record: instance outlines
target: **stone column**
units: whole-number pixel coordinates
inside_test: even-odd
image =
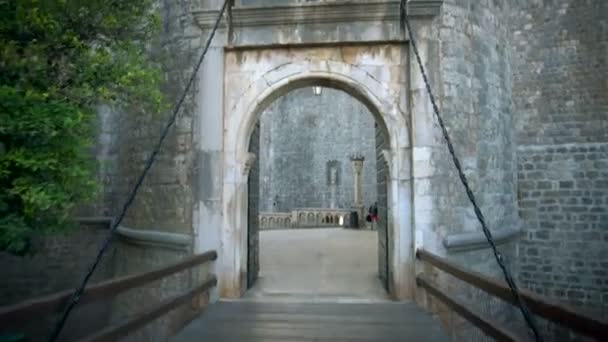
[[[362,155],[351,156],[351,159],[354,176],[354,208],[357,210],[359,222],[361,222],[364,222],[364,208],[362,200],[361,187],[361,177],[364,159]],[[359,223],[359,227],[363,224]]]

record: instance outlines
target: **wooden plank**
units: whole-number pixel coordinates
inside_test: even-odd
[[[213,278],[183,294],[166,299],[159,304],[148,310],[120,324],[109,327],[91,335],[81,341],[92,342],[115,341],[127,335],[135,330],[144,326],[151,321],[160,317],[175,308],[186,303],[195,296],[209,290],[217,284],[217,280],[214,276]]]
[[[569,328],[579,333],[599,339],[604,338],[608,335],[608,321],[586,315],[566,305],[552,302],[547,298],[528,291],[519,289],[521,297],[531,312],[558,324]],[[510,303],[515,305],[516,301],[506,283],[466,269],[447,260],[424,250],[417,250],[416,254],[417,258],[426,262],[486,292]]]
[[[210,306],[203,315],[193,321],[184,329],[168,340],[174,342],[208,341],[221,342],[228,341],[232,342],[277,341],[283,342],[302,341],[336,342],[341,341],[372,341],[395,342],[409,341],[424,342],[437,342],[450,341],[437,320],[431,315],[424,312],[413,303],[399,303],[395,302],[359,304],[343,303],[302,303],[233,301],[227,302],[220,302]]]
[[[499,341],[521,341],[515,334],[500,326],[500,324],[490,319],[482,317],[481,315],[466,307],[463,302],[455,298],[451,297],[434,285],[423,276],[418,276],[416,279],[417,284],[425,289],[432,295],[436,297],[474,325],[481,329],[483,332]]]
[[[318,303],[273,301],[269,302],[251,301],[226,301],[213,308],[213,315],[206,315],[207,318],[218,317],[251,316],[256,317],[262,314],[267,314],[282,315],[286,317],[293,317],[293,315],[311,315],[321,320],[325,319],[329,316],[337,315],[345,319],[362,316],[370,318],[373,317],[389,322],[395,321],[402,322],[403,317],[411,321],[413,317],[419,316],[423,313],[420,308],[412,303],[390,302],[362,303],[347,303],[325,302]]]
[[[133,288],[162,278],[206,262],[217,259],[217,254],[214,250],[205,253],[194,255],[176,263],[147,272],[112,279],[87,287],[81,299],[81,304],[109,297]],[[33,317],[37,317],[58,312],[63,309],[67,302],[73,294],[74,290],[66,290],[57,293],[37,298],[10,306],[0,307],[0,331],[19,326],[20,322],[29,320]]]

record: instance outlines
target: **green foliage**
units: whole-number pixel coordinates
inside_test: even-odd
[[[95,107],[102,103],[121,107],[128,112],[157,113],[163,109],[164,103],[160,90],[161,68],[150,60],[146,45],[157,33],[160,18],[152,9],[153,0],[0,0],[0,249],[20,253],[27,251],[29,238],[34,231],[57,231],[69,227],[70,213],[76,204],[93,198],[96,194],[95,163],[90,151],[95,133]]]

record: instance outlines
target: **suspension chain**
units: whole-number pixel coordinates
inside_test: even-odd
[[[473,206],[475,214],[482,228],[484,234],[493,252],[495,258],[501,270],[513,296],[527,324],[532,331],[536,341],[541,342],[542,338],[534,321],[530,313],[521,296],[517,286],[510,272],[505,264],[504,258],[497,248],[492,236],[491,232],[487,226],[485,219],[468,182],[467,178],[462,169],[461,164],[456,154],[451,140],[439,110],[423,64],[421,60],[415,39],[412,31],[407,12],[407,0],[401,0],[401,28],[408,33],[410,44],[414,53],[436,118],[442,131],[443,137],[446,143],[454,165],[458,173],[461,182],[465,189],[468,198]]]
[[[111,226],[109,235],[104,241],[96,256],[95,260],[90,266],[79,287],[75,289],[61,316],[58,320],[48,340],[52,342],[56,341],[73,309],[79,302],[85,290],[87,284],[111,243],[115,235],[115,231],[121,223],[134,200],[144,180],[154,163],[163,143],[175,122],[182,106],[192,86],[210,46],[212,40],[218,28],[229,0],[226,0],[221,8],[212,30],[207,40],[202,53],[178,101],[175,106],[169,119],[151,153],[147,160],[143,170],[139,176],[120,212],[117,217],[113,222]]]

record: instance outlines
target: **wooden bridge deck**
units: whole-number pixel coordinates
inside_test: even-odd
[[[309,341],[449,341],[447,335],[441,330],[440,322],[411,303],[340,304],[336,303],[282,303],[235,301],[233,302],[221,302],[212,305],[198,318],[193,321],[184,329],[170,340],[176,342],[209,341],[225,342],[230,341],[252,342],[265,341],[301,342]]]

